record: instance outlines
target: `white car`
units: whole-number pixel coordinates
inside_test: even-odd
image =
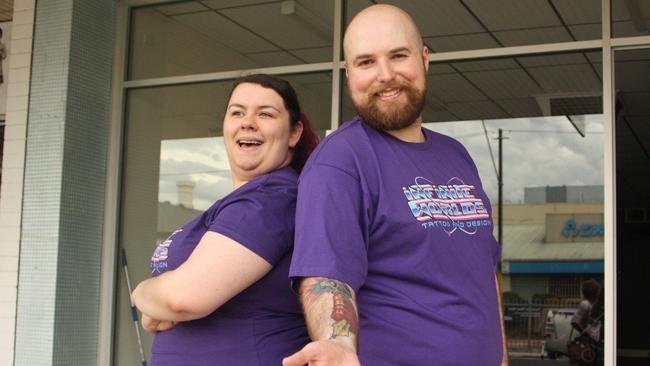
[[[572,316],[577,312],[577,308],[558,308],[556,309],[549,309],[546,316],[545,323],[544,340],[542,346],[541,354],[542,358],[547,357],[550,359],[555,359],[561,355],[566,355],[567,351],[567,342],[575,338],[578,334],[571,325]]]

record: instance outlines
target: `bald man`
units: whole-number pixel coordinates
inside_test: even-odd
[[[477,365],[486,366],[507,364],[495,271],[501,250],[492,234],[491,209],[474,164],[466,150],[455,140],[422,128],[422,112],[427,85],[428,51],[412,18],[398,7],[375,4],[357,14],[348,27],[344,39],[345,67],[351,99],[359,115],[325,139],[311,157],[300,178],[296,220],[296,238],[290,274],[294,285],[299,291],[312,343],[283,361],[285,366],[318,365]]]

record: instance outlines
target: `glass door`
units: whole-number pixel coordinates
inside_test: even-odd
[[[648,234],[650,230],[650,191],[647,186],[650,176],[650,48],[618,50],[614,53],[615,73],[615,96],[616,170],[617,256],[617,345],[618,365],[648,365],[650,361],[650,338],[647,333],[650,328],[650,318],[647,314],[650,304],[648,297],[643,295],[650,280],[650,268],[647,263],[650,256],[650,248],[648,244]]]

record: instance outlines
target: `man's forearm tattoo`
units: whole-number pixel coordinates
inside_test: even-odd
[[[353,295],[350,289],[343,283],[339,281],[325,278],[317,278],[315,282],[307,288],[306,304],[309,305],[314,302],[322,295],[330,292],[333,296],[333,309],[330,317],[334,322],[332,325],[332,333],[331,338],[333,339],[339,336],[349,336],[351,332],[358,335],[358,317],[353,300]]]

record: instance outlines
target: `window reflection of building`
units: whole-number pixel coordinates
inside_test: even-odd
[[[214,72],[232,70],[325,62],[332,60],[333,2],[320,0],[239,2],[205,0],[136,8],[132,15],[133,24],[130,48],[132,56],[129,69],[129,80],[157,77]]]
[[[158,219],[156,244],[160,243],[170,236],[179,226],[192,220],[203,212],[200,210],[194,209],[193,198],[195,183],[191,181],[177,181],[178,193],[178,200],[176,205],[168,201],[158,202]]]
[[[580,285],[583,279],[594,278],[602,280],[604,271],[603,218],[603,186],[559,186],[557,187],[525,187],[525,201],[521,204],[508,204],[504,206],[504,223],[502,265],[504,276],[504,291],[515,293],[525,300],[530,302],[536,294],[538,299],[552,298],[555,302],[565,300],[575,300],[580,298]]]

